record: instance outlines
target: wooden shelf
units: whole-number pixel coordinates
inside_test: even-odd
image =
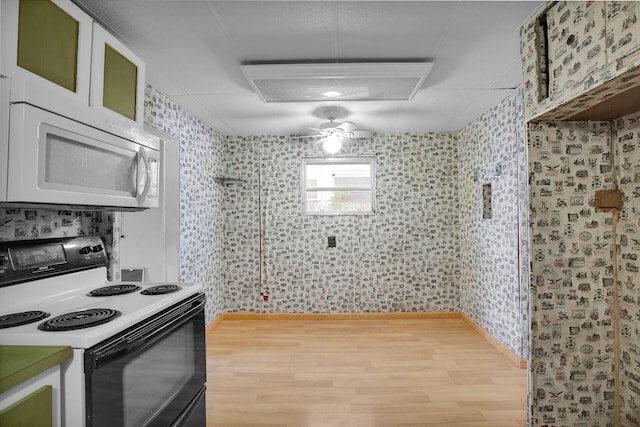
[[[640,111],[640,65],[572,99],[530,119],[530,121],[609,121]]]
[[[611,121],[625,116],[640,111],[640,85],[639,85],[625,91],[612,96],[593,106],[571,117],[569,121],[584,121],[588,120],[595,121]]]

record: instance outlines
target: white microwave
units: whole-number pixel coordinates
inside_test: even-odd
[[[158,206],[160,171],[160,139],[146,134],[137,128],[123,129],[110,133],[26,103],[8,103],[2,102],[3,125],[8,122],[8,132],[4,133],[0,141],[0,206],[40,205],[50,207],[69,206],[77,208],[87,208],[121,210],[141,210]]]

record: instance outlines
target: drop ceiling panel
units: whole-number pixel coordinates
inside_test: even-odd
[[[488,110],[487,106],[491,106],[490,108],[496,105],[513,91],[512,90],[506,89],[495,89],[482,92],[477,98],[464,109],[457,114],[452,116],[446,127],[450,129],[459,131],[482,114]]]
[[[381,52],[385,52],[389,59],[404,58],[431,58],[435,53],[448,23],[457,7],[457,2],[404,2],[400,4],[393,2],[377,2],[373,5],[368,2],[347,2],[339,3],[337,20],[338,24],[337,37],[338,52],[344,57],[365,58],[379,57]]]
[[[522,76],[521,65],[522,63],[519,59],[511,64],[511,66],[505,67],[503,74],[501,76],[497,77],[491,85],[490,88],[494,89],[509,88],[517,87],[521,84]]]
[[[505,95],[504,91],[490,91],[491,88],[511,87],[520,83],[518,27],[542,6],[544,2],[508,1],[495,2],[371,1],[239,1],[129,0],[125,1],[73,0],[87,6],[147,63],[148,82],[160,91],[172,96],[188,110],[223,134],[235,135],[300,133],[304,126],[324,121],[318,113],[327,102],[296,103],[288,106],[262,103],[240,71],[240,66],[247,61],[328,60],[347,62],[355,59],[375,61],[401,58],[434,60],[434,66],[418,94],[410,101],[342,101],[339,105],[349,114],[340,118],[377,132],[458,130]],[[425,99],[421,95],[437,89],[442,92]]]
[[[336,7],[332,2],[270,2],[266,1],[250,2],[240,1],[236,2],[210,2],[212,7],[218,15],[241,57],[241,61],[258,61],[330,58],[335,58],[334,41],[334,11]]]
[[[502,54],[508,52],[519,52],[519,23],[524,22],[538,3],[528,2],[502,2],[500,8],[487,7],[486,2],[467,2],[465,6],[458,8],[451,24],[452,28],[444,39],[436,57],[436,63],[431,76],[434,88],[487,88],[517,61],[519,63],[519,56]]]
[[[228,134],[237,136],[260,135],[292,134],[296,133],[300,134],[305,133],[304,125],[320,123],[312,114],[312,106],[306,104],[304,108],[300,108],[300,104],[283,103],[275,104],[264,104],[255,94],[227,95],[220,95],[196,95],[195,97],[200,102],[209,106],[212,114],[217,117],[222,115],[227,126],[230,130]],[[288,132],[282,132],[285,128]]]
[[[428,89],[419,92],[411,103],[405,103],[401,111],[395,115],[392,131],[397,132],[407,131],[408,132],[417,132],[421,129],[429,129],[436,132],[457,131],[456,117],[462,114],[462,110],[475,101],[481,94],[485,90],[481,89],[466,89],[456,90],[454,96],[451,96],[451,91],[447,90]],[[465,107],[460,107],[461,103]]]
[[[178,83],[165,91],[168,94],[229,92],[229,79],[210,78],[213,76],[226,75],[230,66],[236,68],[237,61],[235,49],[224,28],[216,24],[216,17],[204,1],[164,1],[160,2],[140,1],[126,1],[126,11],[124,2],[106,2],[102,0],[84,0],[81,2],[92,11],[96,11],[112,30],[131,45],[133,50],[141,56],[148,64],[148,68],[160,69],[166,78]],[[249,85],[239,78],[233,88],[249,90]]]
[[[189,113],[197,118],[202,122],[211,127],[216,131],[223,135],[234,135],[235,133],[232,127],[229,126],[225,121],[220,118],[221,116],[213,113],[209,107],[200,101],[197,97],[190,95],[176,95],[171,98]]]

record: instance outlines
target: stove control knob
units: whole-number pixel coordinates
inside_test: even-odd
[[[90,246],[86,246],[84,247],[83,247],[79,250],[80,254],[85,255],[90,253],[91,252],[91,248]]]
[[[91,248],[91,252],[100,252],[104,249],[102,245],[96,245],[92,247]]]
[[[5,265],[8,261],[7,257],[3,255],[0,255],[0,266]]]

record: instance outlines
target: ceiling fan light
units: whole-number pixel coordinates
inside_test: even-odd
[[[334,98],[339,96],[342,95],[341,92],[339,92],[334,90],[330,90],[325,92],[321,95],[323,95],[329,98]]]
[[[330,136],[326,138],[325,139],[322,146],[325,151],[330,154],[335,154],[341,149],[342,145],[342,143],[339,138],[338,138]]]

